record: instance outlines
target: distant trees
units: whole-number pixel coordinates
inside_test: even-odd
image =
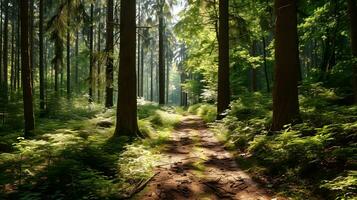
[[[354,94],[354,103],[357,104],[357,9],[356,0],[348,0],[349,14],[350,18],[351,30],[351,44],[353,57],[354,59],[352,69],[353,72],[352,77],[353,75],[352,82],[353,80]]]
[[[32,84],[31,77],[31,72],[30,59],[29,50],[30,46],[29,41],[29,2],[26,0],[21,0],[20,3],[21,28],[21,57],[22,79],[24,111],[25,126],[24,131],[26,137],[29,136],[35,127],[34,117],[33,104]]]
[[[219,62],[218,73],[218,86],[217,109],[217,118],[219,119],[223,118],[223,114],[225,110],[229,108],[230,100],[230,91],[229,68],[229,30],[228,15],[229,17],[228,8],[228,0],[219,0],[219,28],[218,35],[219,53],[218,58]]]
[[[276,23],[275,34],[275,79],[273,93],[273,117],[272,130],[278,130],[282,129],[284,125],[291,123],[299,118],[298,86],[299,68],[298,40],[297,25],[297,2],[294,0],[275,0]]]
[[[117,120],[115,132],[114,136],[126,136],[133,137],[141,135],[138,128],[137,119],[137,106],[136,83],[136,70],[135,72],[136,64],[136,0],[132,0],[128,1],[121,1],[120,6],[121,11],[120,14],[120,48],[119,65],[118,88]]]

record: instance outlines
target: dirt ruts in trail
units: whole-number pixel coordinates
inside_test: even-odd
[[[217,141],[212,132],[210,132],[205,123],[199,118],[195,116],[187,116],[176,128],[162,153],[166,159],[163,160],[161,165],[156,168],[157,175],[151,180],[144,191],[136,195],[135,199],[152,200],[181,200],[185,199],[204,200],[208,199],[217,200],[225,199],[230,200],[234,200],[238,199],[245,200],[258,200],[285,199],[280,197],[276,197],[267,190],[260,187],[243,171],[239,167],[230,153],[226,151],[221,143]]]

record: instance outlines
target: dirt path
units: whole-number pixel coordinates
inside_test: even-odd
[[[244,171],[240,170],[230,153],[226,151],[213,135],[207,128],[205,124],[200,118],[193,116],[187,116],[175,130],[166,148],[162,153],[166,158],[160,166],[156,168],[157,174],[151,181],[143,192],[134,199],[160,200],[203,199],[219,200],[224,199],[259,200],[282,199],[273,196],[266,190],[259,187]]]

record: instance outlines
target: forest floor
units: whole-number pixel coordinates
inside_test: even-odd
[[[186,116],[173,132],[162,151],[163,157],[160,164],[156,167],[154,176],[143,191],[135,196],[134,199],[230,199],[258,200],[273,199],[283,199],[285,198],[275,196],[271,191],[260,186],[246,173],[240,169],[234,158],[229,152],[225,150],[224,145],[217,140],[214,135],[200,117],[193,116]]]

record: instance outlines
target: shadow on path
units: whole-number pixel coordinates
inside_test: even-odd
[[[250,176],[240,169],[237,165],[232,155],[224,149],[223,144],[217,141],[212,132],[209,131],[205,123],[199,118],[195,116],[188,116],[177,126],[165,148],[162,152],[165,158],[160,165],[156,168],[157,176],[151,180],[144,191],[137,195],[134,199],[155,200],[169,200],[206,199],[219,200],[223,199],[234,200],[240,199],[245,200],[268,200],[272,199],[279,200],[285,198],[276,197],[269,191],[260,187],[252,180]]]

